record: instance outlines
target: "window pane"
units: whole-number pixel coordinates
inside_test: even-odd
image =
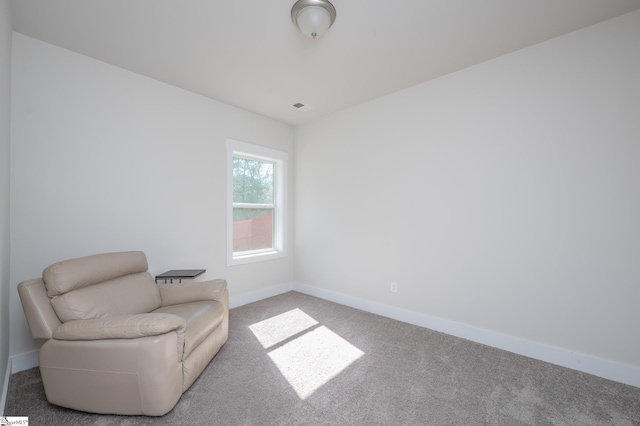
[[[233,203],[241,203],[274,204],[274,163],[248,159],[237,157],[233,157]]]
[[[239,252],[273,248],[273,209],[263,208],[233,208],[233,252]]]

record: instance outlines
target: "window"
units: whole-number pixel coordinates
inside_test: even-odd
[[[227,139],[227,266],[277,258],[286,256],[286,171],[287,153],[259,146]]]

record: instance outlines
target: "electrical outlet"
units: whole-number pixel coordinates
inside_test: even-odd
[[[391,282],[390,287],[390,291],[396,293],[397,293],[397,282]]]

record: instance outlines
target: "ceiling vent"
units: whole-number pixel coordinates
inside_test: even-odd
[[[298,103],[293,104],[293,107],[305,112],[311,110],[312,108],[312,107],[298,102]]]

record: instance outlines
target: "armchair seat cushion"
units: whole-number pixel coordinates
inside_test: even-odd
[[[186,321],[186,329],[184,341],[183,359],[187,358],[196,347],[202,343],[209,334],[221,324],[225,316],[226,308],[220,301],[199,301],[162,307],[152,312],[158,314],[170,314],[182,318]]]

